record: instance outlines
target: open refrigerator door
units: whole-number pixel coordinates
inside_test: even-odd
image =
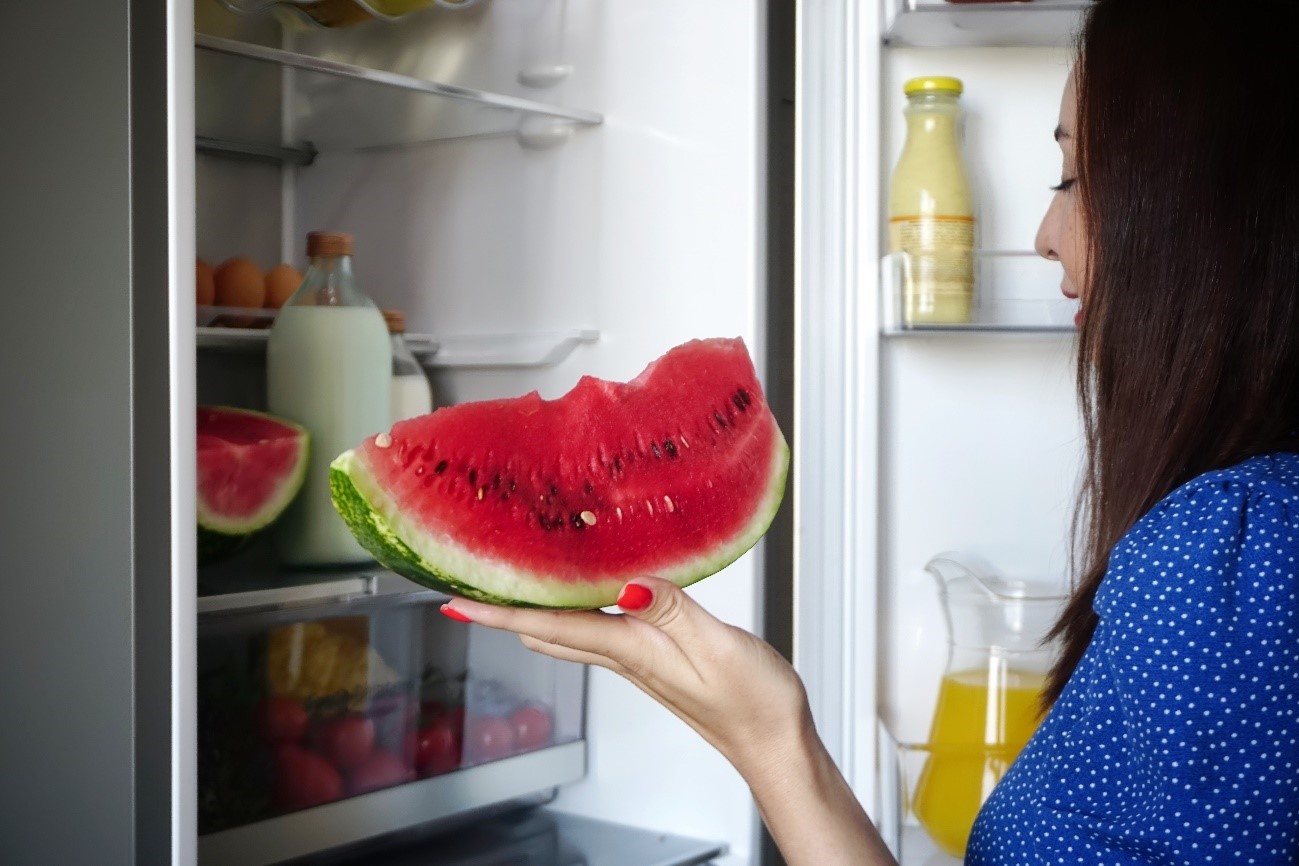
[[[1059,2],[953,4],[926,0],[883,0],[874,4],[830,3],[803,10],[800,234],[799,309],[819,338],[800,349],[800,456],[809,461],[800,481],[799,538],[810,538],[797,557],[796,663],[807,681],[818,725],[855,790],[903,864],[955,863],[978,802],[955,808],[917,796],[917,785],[935,760],[940,688],[949,665],[949,629],[937,583],[924,567],[944,550],[983,560],[998,574],[1063,590],[1068,586],[1070,521],[1083,442],[1074,398],[1073,309],[1060,295],[1057,267],[1034,256],[1034,235],[1059,173],[1059,154],[1051,135],[1070,59],[1069,46],[1087,3]],[[953,77],[964,83],[962,141],[975,203],[974,298],[969,323],[915,327],[904,318],[905,263],[887,252],[889,182],[905,139],[903,82],[926,76]],[[849,479],[842,491],[819,486],[810,474]],[[962,822],[955,843],[940,828]]]

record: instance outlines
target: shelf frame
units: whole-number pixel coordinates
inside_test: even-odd
[[[362,150],[413,145],[466,136],[513,134],[526,146],[545,146],[529,142],[541,136],[547,144],[564,140],[554,129],[602,125],[604,116],[597,112],[545,103],[529,99],[364,67],[282,49],[200,33],[195,35],[196,50],[330,77],[334,79],[378,86],[420,97],[448,99],[481,107],[519,115],[520,119],[515,125],[501,124],[499,128],[440,134],[433,128],[430,135],[402,136],[396,141],[379,140],[363,144],[334,147],[323,141],[262,143],[237,141],[222,135],[206,134],[196,141],[197,149],[209,153],[275,161],[297,165],[311,165],[319,153],[334,150]]]
[[[407,344],[423,365],[432,369],[528,369],[554,366],[565,360],[580,346],[594,344],[601,338],[601,331],[592,329],[574,329],[569,331],[439,336],[420,334],[405,334]],[[252,329],[221,327],[197,327],[196,332],[196,347],[198,351],[263,352],[269,337],[269,329]]]

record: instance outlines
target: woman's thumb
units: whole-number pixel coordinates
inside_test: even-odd
[[[655,577],[638,577],[624,586],[617,600],[618,607],[626,613],[649,623],[670,634],[682,626],[687,629],[698,628],[701,619],[710,619],[709,615],[679,587],[670,581]]]

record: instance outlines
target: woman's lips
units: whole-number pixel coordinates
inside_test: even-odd
[[[1069,300],[1079,300],[1079,294],[1075,291],[1071,291],[1062,285],[1061,290],[1062,294]],[[1074,323],[1075,327],[1080,327],[1083,319],[1083,311],[1080,303],[1079,309],[1074,313]]]

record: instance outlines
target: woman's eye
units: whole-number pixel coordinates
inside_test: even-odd
[[[1076,178],[1070,178],[1068,179],[1064,179],[1057,185],[1050,187],[1051,190],[1055,192],[1064,192],[1072,189],[1076,181]]]

